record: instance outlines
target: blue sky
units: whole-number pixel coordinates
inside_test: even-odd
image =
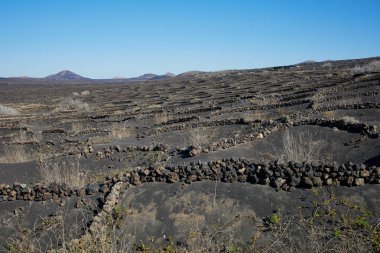
[[[167,72],[179,73],[191,70],[213,71],[217,70],[251,68],[291,64],[309,60],[361,58],[380,55],[380,0],[374,0],[234,0],[108,0],[0,0],[0,76],[23,76],[42,77],[66,69],[91,78],[111,78],[115,76],[131,77],[150,72],[160,74]]]

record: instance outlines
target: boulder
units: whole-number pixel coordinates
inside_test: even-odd
[[[308,177],[302,177],[301,184],[302,182],[302,186],[304,186],[306,188],[312,188],[314,184],[313,185],[313,181]]]

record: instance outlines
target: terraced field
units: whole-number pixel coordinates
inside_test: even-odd
[[[110,233],[117,238],[113,246],[119,251],[174,250],[239,252],[232,250],[278,252],[285,248],[300,251],[316,247],[300,241],[308,241],[296,234],[291,242],[281,234],[289,218],[301,213],[306,217],[314,215],[316,199],[336,196],[370,211],[375,215],[368,217],[368,226],[376,230],[379,218],[380,142],[378,130],[380,126],[380,68],[368,68],[379,62],[377,58],[304,64],[272,68],[186,74],[163,80],[125,83],[75,83],[71,82],[51,83],[24,83],[20,80],[0,80],[0,104],[18,112],[0,114],[0,231],[2,250],[7,251],[43,251],[49,248],[66,250],[72,247],[89,247],[87,239],[95,236],[104,246]],[[321,246],[341,245],[342,237],[331,238],[320,236]],[[354,243],[364,252],[376,249],[375,240],[370,242]],[[284,213],[281,221],[268,222],[267,218],[280,211]],[[337,202],[337,210],[345,206]],[[295,207],[302,207],[298,212]]]

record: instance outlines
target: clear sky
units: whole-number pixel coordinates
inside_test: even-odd
[[[115,76],[131,77],[150,72],[160,74],[167,72],[179,73],[192,70],[216,71],[214,70],[252,68],[291,64],[309,60],[316,60],[362,58],[380,55],[380,0],[171,0],[4,0],[0,0],[0,76],[24,76],[41,77],[67,69],[87,77],[96,78],[111,78]]]

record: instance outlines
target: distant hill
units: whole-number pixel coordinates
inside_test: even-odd
[[[132,81],[141,81],[156,80],[160,80],[174,77],[175,75],[171,73],[167,73],[163,75],[158,75],[150,73],[149,73],[142,75],[138,77],[128,78],[125,80]]]
[[[194,76],[205,73],[206,72],[200,71],[192,70],[194,71],[190,71],[179,74],[178,76],[183,77],[190,76]]]
[[[90,78],[86,78],[79,75],[70,71],[66,70],[65,70],[56,74],[50,75],[44,78],[44,79],[49,80],[63,81],[67,80],[71,81],[74,80],[87,80]]]
[[[163,74],[165,75],[157,75],[154,77],[148,80],[159,80],[171,78],[175,77],[176,75],[172,73],[168,72],[168,73]]]
[[[312,60],[308,60],[297,64],[298,65],[309,64],[313,64],[318,62],[313,60]]]
[[[308,70],[308,71],[332,69],[341,69],[345,68],[349,70],[358,66],[369,64],[374,61],[379,61],[380,57],[376,57],[344,60],[328,60],[320,62],[316,62],[311,60],[302,63],[283,66],[279,66],[251,69],[240,69],[215,71],[211,72],[198,71],[194,70],[175,75],[171,73],[166,73],[162,75],[152,74],[154,73],[147,73],[137,77],[127,78],[129,77],[119,76],[108,79],[93,79],[84,77],[70,71],[66,70],[43,78],[23,76],[13,77],[0,77],[0,85],[27,84],[50,84],[99,84],[126,83],[143,81],[141,82],[149,81],[162,80],[174,78],[200,78],[212,76],[221,76],[238,73],[251,72],[258,73],[261,71],[280,71],[290,69],[295,69],[302,71]]]

